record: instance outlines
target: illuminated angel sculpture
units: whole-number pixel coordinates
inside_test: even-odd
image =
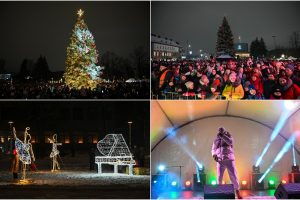
[[[57,143],[57,134],[54,134],[53,137],[53,139],[48,138],[48,139],[52,145],[52,150],[50,154],[50,158],[52,158],[52,169],[51,171],[53,172],[59,170],[60,170],[60,166],[58,161],[57,159],[59,155],[60,152],[59,151],[57,148],[58,145],[62,145],[62,143]]]
[[[30,127],[26,127],[25,131],[24,132],[24,141],[22,142],[16,135],[16,131],[14,127],[13,128],[13,132],[15,140],[15,145],[18,156],[19,154],[19,159],[22,163],[22,176],[21,181],[26,181],[26,171],[27,165],[29,165],[36,160],[32,149],[32,146],[30,142],[31,138],[31,136],[28,132],[29,129],[30,131]]]

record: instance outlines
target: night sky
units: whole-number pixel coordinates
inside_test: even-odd
[[[132,145],[143,146],[148,152],[150,145],[149,137],[150,125],[150,105],[149,101],[64,101],[20,101],[16,102],[12,101],[3,102],[0,102],[0,136],[8,134],[9,128],[8,122],[13,121],[17,131],[24,131],[25,127],[30,126],[32,135],[41,135],[45,132],[50,133],[54,132],[60,135],[64,133],[87,135],[92,132],[99,134],[102,140],[105,135],[114,133],[123,135],[128,142],[129,133],[128,121],[132,121]]]
[[[249,43],[249,48],[251,42],[257,37],[263,37],[269,50],[274,48],[274,44],[272,36],[276,36],[276,45],[289,47],[289,37],[294,30],[300,32],[300,25],[299,21],[300,17],[300,2],[238,2],[234,1],[232,2],[152,2],[151,21],[152,24],[151,29],[152,33],[161,35],[163,37],[171,38],[179,42],[186,49],[187,39],[191,45],[194,52],[199,52],[200,49],[210,53],[215,53],[215,49],[217,37],[217,31],[222,22],[223,17],[226,16],[233,32],[235,42],[238,42],[238,36],[241,35],[241,41]]]
[[[149,2],[0,2],[0,22],[1,26],[0,37],[0,59],[6,59],[5,69],[9,71],[19,71],[21,63],[24,58],[33,59],[35,62],[40,55],[46,56],[51,71],[65,70],[66,47],[68,46],[70,37],[77,18],[77,10],[82,9],[85,11],[84,19],[87,25],[94,36],[98,50],[100,55],[107,51],[111,51],[121,56],[128,57],[135,47],[140,46],[149,47],[150,17],[150,13]]]

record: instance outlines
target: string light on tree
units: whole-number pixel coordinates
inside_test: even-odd
[[[71,38],[70,39],[70,43],[67,48],[66,69],[64,74],[65,84],[71,88],[79,89],[84,88],[96,88],[96,87],[100,80],[101,70],[102,72],[103,68],[97,65],[99,55],[96,47],[94,38],[92,34],[89,30],[83,18],[85,12],[81,9],[77,11],[78,17],[75,25],[73,29]]]

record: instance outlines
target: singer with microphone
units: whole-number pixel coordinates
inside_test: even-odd
[[[236,193],[238,199],[242,199],[242,198],[239,192],[239,185],[236,167],[235,162],[235,158],[233,148],[233,139],[230,133],[226,131],[223,127],[220,127],[216,138],[213,143],[212,148],[212,155],[214,159],[217,163],[217,168],[218,184],[222,184],[223,177],[225,169],[227,169],[231,182],[234,186]]]

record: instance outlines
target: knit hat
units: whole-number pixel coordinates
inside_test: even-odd
[[[293,64],[289,64],[285,66],[286,70],[287,68],[290,69],[292,71],[294,71],[294,65]]]
[[[185,85],[188,89],[189,88],[193,85],[193,82],[191,81],[189,81],[185,83]]]

